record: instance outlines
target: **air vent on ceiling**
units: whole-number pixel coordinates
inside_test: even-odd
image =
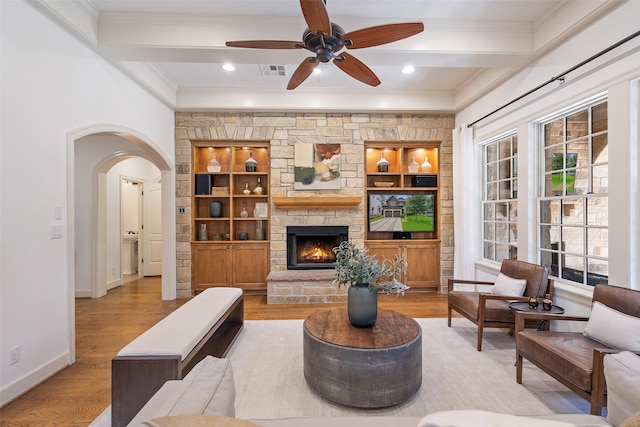
[[[261,64],[260,66],[261,72],[263,76],[268,76],[283,77],[287,75],[286,73],[286,69],[284,65],[269,65]]]

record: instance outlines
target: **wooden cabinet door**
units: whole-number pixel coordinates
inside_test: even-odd
[[[408,263],[408,269],[405,278],[405,284],[413,288],[425,290],[432,290],[437,291],[440,283],[439,246],[439,242],[430,242],[428,243],[421,243],[404,245],[405,258]]]
[[[195,293],[203,290],[209,287],[222,286],[231,286],[230,273],[230,245],[206,244],[192,246],[192,292]]]
[[[241,288],[245,291],[259,291],[262,293],[266,292],[266,278],[269,271],[269,248],[267,244],[243,244],[239,245],[233,245],[232,253],[233,269],[233,286]]]
[[[400,256],[402,253],[402,245],[398,244],[390,243],[370,243],[365,246],[368,248],[369,254],[373,255],[378,262],[381,262],[385,259],[394,260],[396,255]]]

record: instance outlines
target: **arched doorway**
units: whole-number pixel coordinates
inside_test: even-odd
[[[89,295],[83,296],[98,297],[106,293],[107,273],[106,249],[107,209],[106,174],[115,165],[127,159],[142,158],[152,163],[160,172],[161,189],[162,269],[162,299],[176,299],[175,220],[175,175],[172,162],[151,140],[131,129],[116,125],[96,125],[79,129],[68,134],[68,173],[67,204],[69,237],[68,241],[69,265],[69,319],[71,362],[75,361],[75,324],[74,301],[77,292],[76,265],[81,263],[86,269],[83,274],[90,278]],[[89,213],[76,221],[76,205],[78,197],[88,197]],[[82,235],[76,236],[76,228]],[[82,253],[77,249],[82,246]]]

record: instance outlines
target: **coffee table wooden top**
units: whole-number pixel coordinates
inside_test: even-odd
[[[340,346],[365,349],[376,349],[403,345],[415,339],[420,333],[420,327],[416,321],[410,317],[396,311],[379,308],[376,324],[369,328],[358,328],[351,325],[348,319],[347,306],[322,309],[317,311],[308,316],[304,323],[305,328],[309,334],[320,340]]]

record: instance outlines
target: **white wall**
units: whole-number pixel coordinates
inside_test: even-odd
[[[67,220],[72,213],[67,207],[68,197],[68,165],[68,135],[88,126],[116,127],[135,130],[154,146],[159,158],[167,159],[167,165],[172,169],[174,154],[174,120],[172,111],[152,97],[88,48],[23,1],[0,1],[0,85],[0,139],[1,143],[0,174],[1,213],[0,228],[0,404],[6,403],[74,360],[74,326],[72,277],[74,257],[69,252]],[[175,223],[174,199],[163,201],[163,209],[167,209],[168,223]],[[63,226],[63,238],[51,240],[49,234],[52,223]],[[20,345],[21,360],[9,366],[9,350]],[[55,219],[55,207],[62,207],[62,219]],[[163,178],[172,174],[163,171]]]
[[[640,285],[636,282],[639,266],[634,241],[638,239],[636,216],[638,178],[637,153],[637,132],[629,132],[633,125],[637,129],[637,105],[632,109],[631,95],[635,90],[637,104],[637,86],[632,90],[632,80],[640,75],[640,36],[593,62],[567,75],[565,84],[553,83],[496,114],[478,123],[475,128],[475,141],[480,142],[512,129],[518,130],[519,172],[519,259],[538,262],[536,250],[536,211],[537,183],[531,180],[538,168],[538,153],[533,121],[562,108],[604,91],[608,92],[610,162],[609,167],[609,237],[610,283],[638,289]],[[503,84],[483,98],[456,115],[456,127],[472,122],[520,95],[560,74],[609,46],[638,31],[637,18],[640,14],[640,2],[632,1],[624,4],[603,19]],[[559,280],[556,284],[557,303],[566,307],[568,313],[581,315],[589,312],[591,288],[564,283]],[[475,275],[486,278],[489,270],[495,275],[499,266],[480,262],[481,256],[479,247]],[[478,185],[469,178],[468,186]],[[476,225],[480,229],[480,217]]]

